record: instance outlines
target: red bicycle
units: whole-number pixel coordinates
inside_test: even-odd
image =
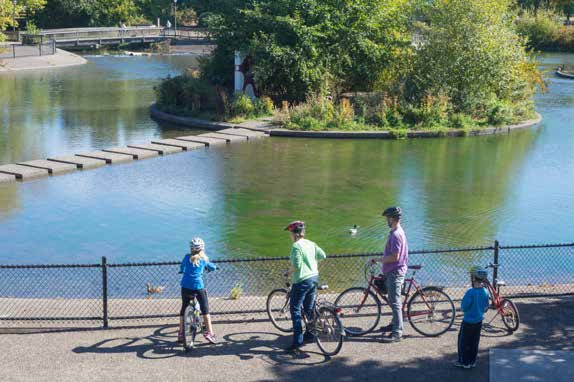
[[[508,331],[512,333],[518,329],[520,322],[519,313],[514,303],[510,300],[506,298],[502,298],[500,294],[500,287],[507,285],[503,280],[494,279],[492,284],[488,279],[482,283],[488,292],[491,302],[490,310],[496,310],[496,315],[488,322],[492,322],[497,316],[500,316]],[[491,268],[495,269],[499,267],[499,264],[493,264],[491,263],[484,268]]]
[[[450,329],[455,319],[456,312],[455,307],[450,297],[439,287],[428,286],[423,288],[414,280],[415,273],[423,267],[419,265],[412,265],[407,268],[412,271],[411,276],[405,279],[403,286],[404,301],[402,306],[403,314],[408,320],[413,329],[424,336],[433,337],[441,335]],[[359,287],[352,287],[342,292],[337,298],[334,304],[341,309],[339,316],[348,335],[359,336],[372,332],[380,321],[382,315],[387,319],[389,324],[392,318],[391,310],[386,294],[379,286],[382,280],[381,276],[375,276],[380,266],[373,264],[367,263],[365,270],[365,277],[368,284],[367,288]],[[385,313],[381,301],[385,302]],[[414,294],[409,299],[412,290]]]

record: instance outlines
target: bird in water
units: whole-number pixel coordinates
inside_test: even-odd
[[[354,227],[349,229],[349,233],[353,236],[357,234],[358,228],[358,226],[356,224],[353,226]]]

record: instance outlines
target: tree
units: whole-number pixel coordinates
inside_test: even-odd
[[[14,15],[19,15],[25,12],[32,14],[45,6],[47,0],[19,0],[14,4],[13,0],[0,0],[0,31],[4,30],[10,27],[18,27],[18,22],[14,19]],[[0,39],[4,39],[4,35],[0,33]]]
[[[378,87],[390,87],[401,71],[401,65],[410,50],[408,24],[407,0],[256,0],[250,1],[227,0],[216,2],[204,10],[211,15],[207,19],[208,30],[218,46],[206,69],[207,73],[228,86],[233,70],[233,53],[236,49],[252,56],[256,82],[264,92],[277,100],[301,101],[313,94],[351,90],[371,90]],[[217,77],[216,73],[230,73],[224,78]]]
[[[419,102],[428,96],[445,96],[449,98],[456,112],[468,113],[476,117],[483,117],[489,108],[497,107],[502,109],[523,106],[531,112],[533,107],[529,106],[536,85],[544,86],[536,65],[526,53],[524,39],[518,36],[514,30],[512,14],[508,11],[512,0],[437,0],[432,6],[428,15],[431,24],[423,31],[426,42],[417,54],[414,60],[413,71],[407,83],[410,100]]]
[[[568,25],[570,25],[570,18],[571,16],[574,12],[574,0],[551,0],[552,3],[554,7],[566,16],[567,24]]]

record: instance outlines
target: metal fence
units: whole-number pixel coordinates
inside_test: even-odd
[[[147,322],[176,318],[180,308],[179,261],[154,263],[108,264],[103,257],[101,263],[84,265],[0,265],[0,326],[60,326],[64,325],[103,326],[131,323],[139,319]],[[514,297],[542,297],[574,294],[574,244],[523,246],[499,246],[497,241],[493,246],[410,252],[409,263],[424,265],[415,277],[424,285],[442,286],[453,299],[460,299],[469,285],[468,268],[474,264],[500,263],[498,274],[490,274],[491,278],[504,279],[508,285],[502,290],[504,295]],[[220,270],[204,275],[210,298],[210,310],[217,320],[250,320],[261,316],[265,311],[266,296],[272,289],[283,286],[283,272],[288,266],[288,258],[258,258],[217,260]],[[364,271],[367,260],[382,255],[378,253],[363,254],[332,255],[320,264],[321,282],[331,286],[323,298],[333,301],[340,292],[349,287],[366,284]]]
[[[44,40],[32,45],[20,45],[14,44],[10,45],[0,46],[0,59],[13,59],[21,57],[25,57],[42,56],[52,55],[56,54],[56,47],[55,40]]]

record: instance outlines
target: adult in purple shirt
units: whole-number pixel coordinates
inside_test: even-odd
[[[402,311],[401,292],[407,270],[408,256],[408,245],[406,236],[400,222],[402,214],[400,207],[391,207],[386,209],[383,213],[387,220],[387,224],[391,229],[387,241],[384,253],[382,259],[372,259],[373,263],[379,262],[382,263],[382,271],[386,279],[386,287],[388,295],[388,299],[392,310],[392,320],[391,324],[382,328],[383,332],[392,332],[387,336],[382,338],[384,342],[398,342],[402,339],[403,325]]]

